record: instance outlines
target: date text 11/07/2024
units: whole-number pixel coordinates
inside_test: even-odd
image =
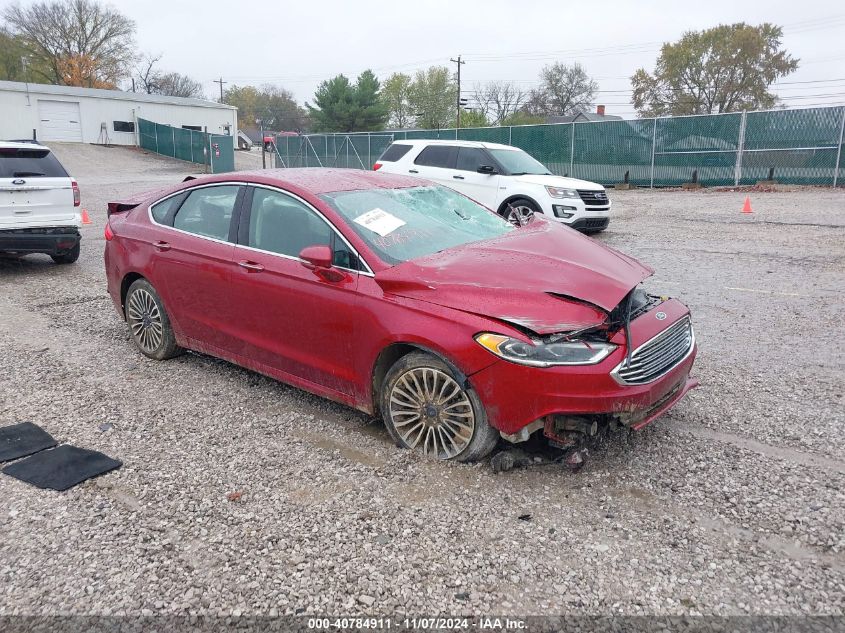
[[[309,629],[320,630],[359,630],[363,629],[380,630],[429,630],[436,631],[459,630],[526,630],[526,624],[525,620],[505,617],[457,618],[444,617],[420,618],[405,618],[397,619],[386,617],[343,617],[341,618],[309,618],[307,625]]]

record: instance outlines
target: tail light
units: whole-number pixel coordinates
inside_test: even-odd
[[[377,171],[383,166],[381,163],[377,162],[373,165],[373,171]]]
[[[74,207],[78,207],[81,203],[81,199],[80,190],[77,182],[74,180],[72,183],[73,198],[74,202]]]
[[[106,241],[111,241],[114,237],[115,236],[112,230],[109,222],[107,221],[105,225],[104,233],[104,237]]]

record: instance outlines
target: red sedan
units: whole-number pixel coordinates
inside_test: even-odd
[[[639,284],[653,272],[649,267],[540,215],[518,227],[459,193],[418,179],[354,170],[290,169],[203,177],[172,188],[109,204],[105,256],[109,292],[138,349],[151,359],[168,359],[187,349],[213,355],[380,417],[397,444],[443,459],[472,460],[488,455],[500,438],[520,443],[539,430],[556,446],[569,447],[607,425],[640,428],[673,406],[697,383],[689,375],[697,351],[689,311],[680,301],[646,294]]]

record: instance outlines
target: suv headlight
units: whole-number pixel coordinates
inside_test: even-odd
[[[573,198],[577,199],[579,196],[576,190],[572,189],[550,186],[545,187],[550,196],[554,198]]]
[[[540,367],[547,367],[559,365],[592,365],[600,362],[613,352],[617,346],[610,343],[588,341],[579,339],[549,343],[535,342],[526,342],[502,335],[490,333],[482,333],[475,336],[475,341],[500,358],[519,364]]]

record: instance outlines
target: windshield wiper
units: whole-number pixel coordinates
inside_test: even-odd
[[[470,219],[468,215],[467,215],[462,211],[456,208],[452,210],[460,217],[464,220],[468,220]]]
[[[12,177],[38,177],[46,175],[40,172],[22,171],[16,171],[18,172],[13,172]]]

